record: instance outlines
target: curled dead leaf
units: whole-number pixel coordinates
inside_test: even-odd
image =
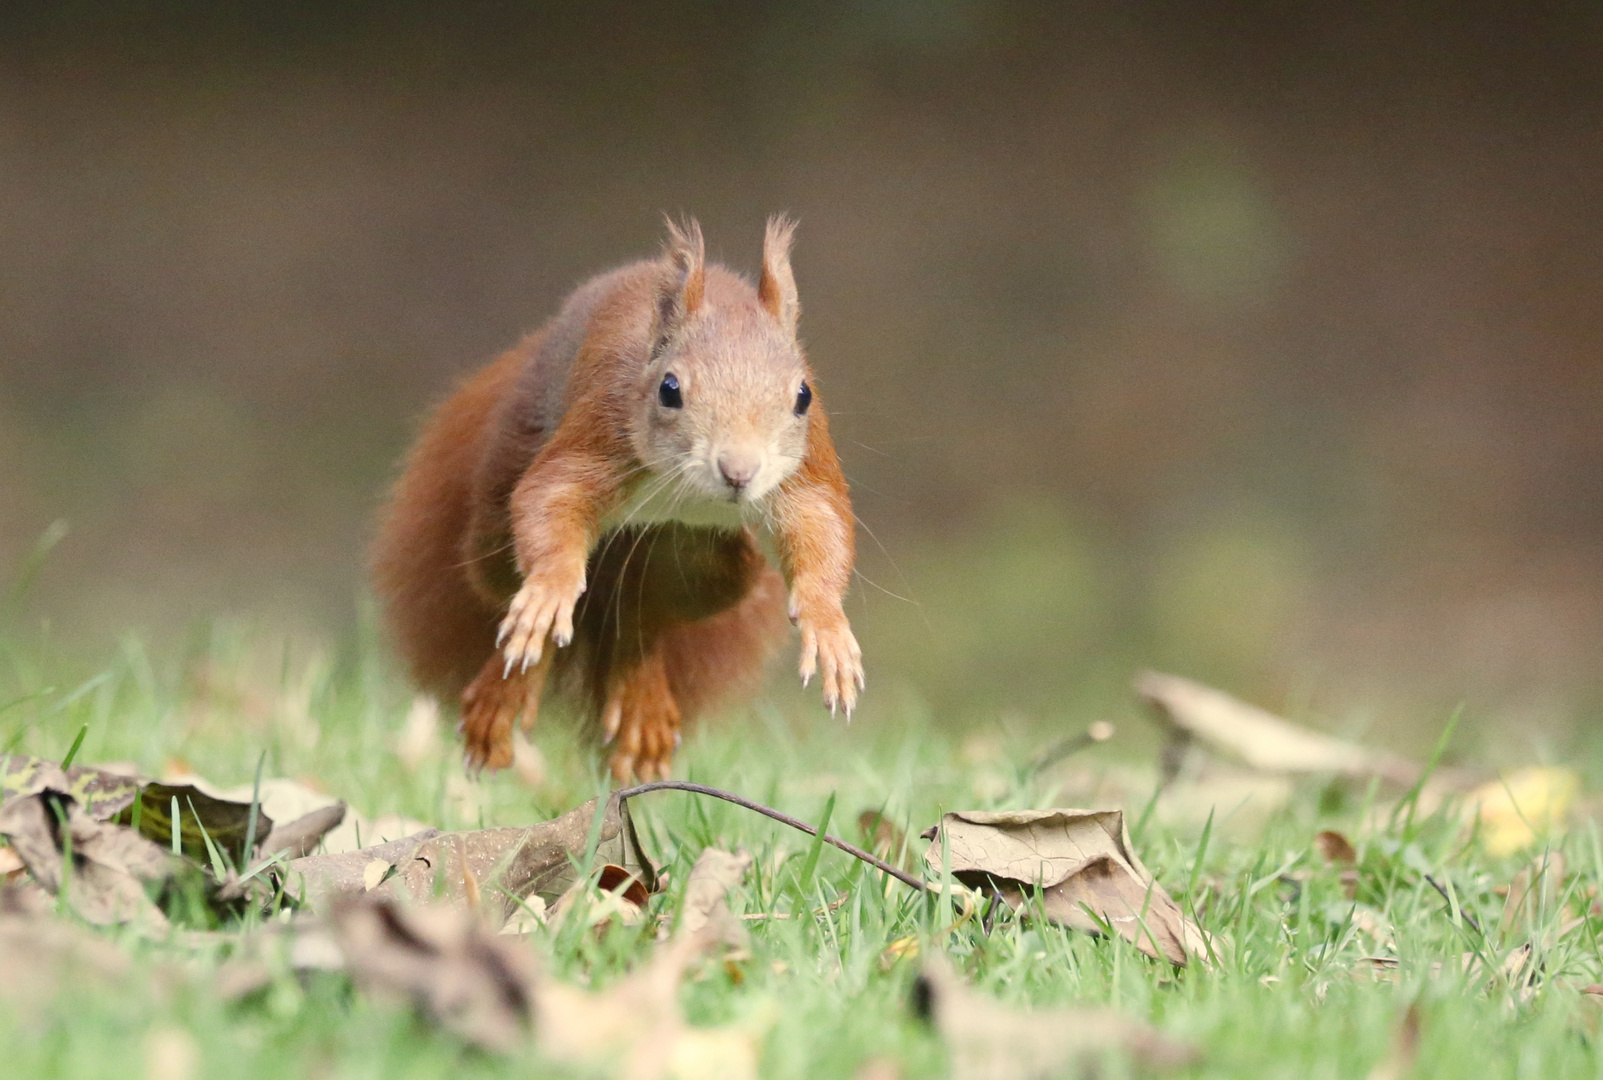
[[[288,859],[297,859],[312,854],[324,837],[344,821],[348,808],[342,800],[333,804],[312,810],[284,824],[276,825],[268,834],[260,849],[260,856],[265,857],[281,853]]]
[[[41,786],[34,794],[15,796],[0,807],[0,831],[36,883],[52,894],[65,894],[68,903],[84,920],[101,925],[132,922],[151,927],[166,926],[166,918],[147,896],[143,882],[161,880],[173,871],[169,855],[133,830],[90,817],[74,798],[63,790],[67,779],[58,768],[54,773],[62,787]]]
[[[749,945],[750,935],[743,923],[732,914],[727,903],[728,893],[742,882],[753,861],[752,855],[744,851],[733,853],[708,847],[699,856],[687,880],[678,931],[679,935],[720,943],[734,949],[744,949]]]
[[[489,932],[471,913],[445,905],[401,905],[395,898],[370,894],[337,897],[328,909],[327,922],[355,983],[368,994],[408,1001],[420,1012],[472,1043],[497,1052],[509,1050],[523,1037],[529,1025],[534,979],[534,958],[521,943]]]
[[[940,954],[930,956],[914,986],[914,1010],[931,1021],[949,1049],[952,1080],[1032,1080],[1071,1075],[1089,1075],[1110,1054],[1125,1055],[1148,1069],[1180,1069],[1199,1058],[1194,1046],[1172,1039],[1146,1024],[1111,1009],[1067,1007],[1029,1011],[1011,1008],[967,986]]]
[[[0,755],[0,804],[18,796],[35,794],[48,790],[71,796],[86,815],[95,820],[110,820],[133,802],[140,789],[141,782],[135,777],[119,772],[83,766],[73,766],[64,770],[56,762],[25,755]]]
[[[1195,739],[1265,772],[1335,774],[1364,778],[1376,776],[1402,786],[1412,785],[1420,776],[1423,766],[1392,754],[1364,747],[1290,722],[1214,688],[1177,676],[1145,671],[1134,680],[1136,695],[1148,703],[1174,736],[1184,741]]]
[[[574,882],[550,908],[549,921],[552,926],[560,926],[582,909],[585,926],[600,931],[615,919],[627,926],[639,925],[643,921],[650,894],[642,882],[624,867],[605,863],[594,871],[592,877]]]
[[[209,865],[211,855],[206,840],[227,855],[234,868],[246,866],[252,859],[246,849],[250,838],[252,805],[249,795],[242,801],[219,795],[216,788],[197,777],[191,777],[188,783],[146,783],[139,790],[140,813],[139,833],[163,846],[170,846],[173,827],[173,805],[176,798],[178,814],[177,828],[183,853],[201,865]],[[256,809],[254,840],[258,842],[272,834],[275,822],[259,804]],[[120,824],[132,825],[134,813],[131,803],[115,818]]]
[[[526,827],[503,827],[456,833],[425,830],[405,838],[351,852],[310,856],[290,862],[287,867],[291,882],[304,882],[305,897],[315,904],[324,904],[333,896],[368,890],[423,903],[441,897],[453,903],[467,903],[467,882],[473,879],[487,904],[500,903],[502,921],[518,909],[522,901],[535,894],[553,903],[579,878],[573,864],[584,857],[599,804],[593,799],[559,818]],[[613,864],[636,878],[648,891],[655,891],[656,872],[642,850],[626,805],[613,794],[604,805],[594,865]],[[367,882],[368,867],[377,859],[393,866],[377,884]]]
[[[1033,909],[1035,892],[1039,889],[1041,913],[1052,923],[1096,933],[1107,927],[1149,955],[1183,966],[1191,956],[1206,959],[1210,942],[1149,873],[1132,848],[1122,811],[1056,809],[1037,811],[970,811],[949,813],[925,836],[931,840],[924,859],[938,873],[946,859],[956,880],[970,888],[1001,897],[1015,911]]]

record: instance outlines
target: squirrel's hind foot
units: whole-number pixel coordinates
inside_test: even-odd
[[[459,728],[464,740],[464,763],[469,772],[503,769],[513,763],[513,724],[522,716],[524,731],[531,729],[538,712],[540,698],[550,661],[549,653],[528,670],[504,671],[502,657],[493,654],[461,696],[462,718]]]
[[[680,741],[681,711],[671,691],[663,658],[659,653],[654,653],[628,674],[614,681],[602,712],[603,738],[613,746],[608,765],[615,781],[625,784],[632,776],[644,781],[669,778],[674,753]]]

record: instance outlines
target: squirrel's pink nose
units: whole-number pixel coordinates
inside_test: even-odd
[[[760,466],[760,456],[753,448],[731,447],[723,450],[718,455],[717,462],[720,473],[727,484],[737,493],[743,490],[755,476]]]

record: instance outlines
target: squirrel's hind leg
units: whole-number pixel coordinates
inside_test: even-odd
[[[602,712],[603,737],[613,746],[608,764],[616,782],[623,783],[636,775],[643,781],[668,778],[671,770],[672,757],[680,741],[681,711],[671,690],[662,650],[653,650],[636,666],[611,684]]]
[[[540,699],[551,663],[552,651],[548,649],[541,660],[525,670],[514,667],[509,672],[500,651],[491,654],[477,676],[462,694],[462,718],[460,728],[465,743],[465,763],[470,771],[505,768],[513,762],[512,725],[521,715],[523,730],[531,730],[538,714]]]

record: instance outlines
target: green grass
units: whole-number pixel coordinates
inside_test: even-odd
[[[1530,990],[1462,972],[1462,954],[1480,951],[1496,966],[1531,930],[1499,940],[1502,899],[1495,893],[1530,856],[1490,859],[1447,811],[1389,827],[1365,828],[1366,794],[1309,785],[1259,828],[1215,828],[1198,859],[1203,823],[1147,819],[1136,845],[1157,878],[1231,948],[1217,968],[1174,971],[1123,944],[1002,917],[987,935],[976,918],[948,932],[953,915],[826,846],[805,883],[809,839],[736,807],[682,793],[650,793],[632,803],[646,846],[675,882],[652,906],[671,914],[690,866],[706,844],[748,848],[757,866],[733,901],[736,912],[804,913],[847,894],[830,915],[752,922],[753,949],[738,982],[711,964],[681,992],[693,1023],[768,1019],[763,1075],[779,1078],[850,1077],[868,1056],[896,1058],[907,1077],[945,1075],[940,1039],[907,1007],[918,961],[883,962],[886,945],[909,934],[946,949],[973,983],[1012,1004],[1107,1003],[1202,1047],[1202,1062],[1183,1075],[1202,1077],[1364,1077],[1386,1051],[1399,1015],[1417,1000],[1425,1025],[1416,1077],[1558,1077],[1603,1075],[1603,1062],[1585,1031],[1597,1021],[1577,987],[1603,979],[1603,918],[1594,918],[1547,949]],[[267,647],[246,632],[219,628],[198,636],[183,661],[159,666],[131,639],[115,662],[91,678],[68,678],[43,644],[6,642],[0,696],[0,746],[60,759],[87,724],[77,761],[131,760],[153,773],[177,757],[220,784],[249,784],[264,750],[267,774],[301,778],[342,796],[367,815],[396,811],[448,828],[535,822],[591,797],[601,783],[598,760],[559,718],[546,721],[536,736],[548,759],[547,781],[531,788],[509,773],[465,786],[448,731],[440,754],[410,772],[392,750],[410,702],[403,685],[365,645],[340,658]],[[401,1010],[362,999],[340,975],[279,979],[267,993],[230,1005],[212,992],[212,972],[232,947],[228,933],[120,943],[133,965],[121,985],[0,1004],[0,1073],[18,1077],[139,1077],[147,1047],[175,1029],[189,1033],[201,1059],[195,1076],[375,1078],[563,1075],[530,1055],[508,1059],[480,1055]],[[789,691],[774,691],[748,716],[708,725],[685,741],[676,775],[737,791],[815,822],[833,798],[835,831],[854,839],[859,811],[880,808],[916,836],[946,809],[1064,805],[1063,780],[1087,758],[1029,778],[1018,767],[1059,732],[1012,737],[981,767],[961,737],[933,728],[914,706],[874,699],[849,728]],[[600,940],[570,934],[540,943],[546,969],[559,977],[601,987],[630,969],[652,948],[647,931],[618,926]],[[1562,902],[1584,912],[1603,869],[1603,842],[1584,827],[1554,839],[1572,867]],[[1318,828],[1342,828],[1360,847],[1360,884],[1354,901],[1311,847]],[[1357,958],[1387,953],[1402,960],[1392,981],[1354,972]],[[1449,908],[1424,875],[1448,887],[1485,936]],[[1555,909],[1536,915],[1537,930],[1562,921]],[[1124,806],[1134,828],[1145,800]],[[1098,760],[1117,759],[1117,739]]]

